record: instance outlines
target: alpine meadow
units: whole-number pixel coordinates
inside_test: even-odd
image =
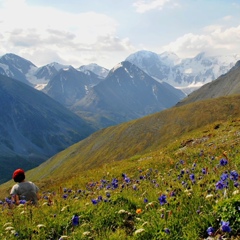
[[[52,1],[40,0],[0,0],[0,210],[0,240],[240,240],[240,21],[240,1],[203,0],[199,1],[185,0],[88,0]]]

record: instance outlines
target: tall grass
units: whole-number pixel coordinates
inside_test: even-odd
[[[183,239],[190,240],[211,238],[212,239],[240,239],[240,215],[239,174],[240,155],[239,148],[240,134],[239,129],[240,121],[236,120],[210,125],[193,132],[178,139],[167,146],[158,150],[144,155],[139,154],[123,161],[102,164],[101,167],[77,173],[71,177],[58,179],[55,174],[55,181],[40,183],[42,196],[37,207],[26,204],[10,207],[7,199],[2,199],[0,217],[0,238],[9,240],[14,239],[94,239],[98,240],[115,239]],[[227,221],[229,225],[221,226]],[[210,227],[214,229],[207,231]]]

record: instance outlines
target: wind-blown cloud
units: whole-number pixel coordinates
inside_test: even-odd
[[[125,39],[120,39],[116,36],[118,24],[114,19],[106,15],[94,12],[74,13],[66,12],[49,7],[36,7],[27,5],[26,0],[0,0],[0,27],[1,31],[0,46],[0,55],[9,52],[14,52],[23,57],[30,59],[34,58],[38,55],[44,57],[38,57],[36,64],[41,65],[52,60],[56,57],[64,63],[71,64],[65,61],[74,61],[70,63],[80,65],[85,60],[92,57],[97,54],[103,55],[112,50],[118,51],[129,51],[132,47],[129,41]],[[91,53],[92,50],[97,50],[97,53]]]
[[[220,26],[209,26],[205,28],[203,34],[197,34],[189,33],[182,36],[177,39],[169,44],[162,48],[166,51],[170,51],[174,52],[180,56],[188,57],[192,57],[201,52],[207,52],[212,55],[231,54],[240,54],[240,47],[239,43],[240,39],[240,24],[239,26],[227,28],[224,28]]]
[[[135,8],[137,12],[142,13],[152,10],[156,9],[158,10],[162,10],[167,4],[172,3],[174,5],[176,5],[177,4],[172,1],[174,0],[137,0],[137,1],[133,3],[133,5]],[[176,3],[176,0],[175,1]]]

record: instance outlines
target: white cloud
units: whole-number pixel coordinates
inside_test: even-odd
[[[201,52],[206,52],[213,55],[240,54],[240,47],[239,43],[240,39],[240,25],[236,27],[226,28],[222,28],[219,26],[209,26],[205,28],[203,34],[197,34],[189,33],[182,36],[177,39],[169,44],[163,47],[163,50],[168,51],[173,51],[181,57],[192,57]]]
[[[161,10],[162,10],[164,6],[170,2],[172,0],[149,0],[151,1],[147,0],[137,0],[137,1],[133,3],[133,5],[136,9],[137,12],[142,13],[152,10],[156,9]]]
[[[90,52],[95,49],[100,56],[104,52],[115,50],[124,51],[128,51],[132,48],[130,42],[125,39],[118,39],[116,35],[118,24],[114,19],[106,15],[93,12],[86,12],[77,14],[62,11],[49,7],[36,7],[27,5],[27,0],[2,0],[0,4],[2,4],[0,10],[0,27],[1,31],[0,46],[0,55],[10,52],[17,54],[23,57],[28,57],[29,60],[38,55],[43,56],[36,59],[33,63],[40,65],[48,63],[54,56],[59,60],[64,59],[65,63],[69,60],[74,60],[73,63],[67,62],[67,64],[75,64],[79,65],[85,59],[90,58],[97,53]],[[84,54],[90,54],[89,57]],[[43,58],[45,52],[45,60]]]

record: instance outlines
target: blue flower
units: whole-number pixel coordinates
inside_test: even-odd
[[[94,199],[91,200],[94,205],[96,205],[98,202],[98,200]]]
[[[228,161],[227,159],[223,158],[220,160],[220,165],[223,166],[227,165]]]
[[[167,228],[166,227],[164,231],[166,232],[164,233],[170,234],[170,230]]]
[[[166,203],[167,203],[166,199],[166,195],[164,194],[162,195],[161,195],[158,199],[161,205],[165,204]]]
[[[118,188],[118,181],[115,177],[112,181],[112,186],[114,189]]]
[[[223,173],[220,178],[222,181],[226,181],[228,178],[228,174],[227,173]]]
[[[79,224],[79,217],[76,213],[72,218],[72,225],[74,226],[78,226]]]
[[[148,203],[148,199],[146,198],[144,198],[144,203]]]
[[[192,181],[195,180],[195,175],[194,174],[190,174],[189,176],[191,181],[192,179]]]
[[[220,190],[226,187],[226,184],[221,180],[217,182],[216,185],[215,185],[217,190]]]
[[[126,183],[130,183],[130,178],[126,177],[124,179]]]
[[[213,227],[209,227],[207,230],[208,235],[211,236],[213,235],[215,231]]]
[[[203,174],[206,174],[207,172],[206,168],[203,168],[202,171]]]
[[[24,204],[28,201],[24,200],[21,200],[20,199],[19,204]]]
[[[180,160],[179,162],[180,164],[184,164],[184,160]]]
[[[234,182],[234,187],[238,187],[239,185],[239,183],[238,182]]]
[[[238,173],[234,170],[230,172],[230,179],[234,181],[237,181],[238,179],[238,175],[239,177]]]
[[[68,195],[66,194],[65,193],[62,197],[65,199],[67,199]]]
[[[230,225],[229,227],[229,222],[221,221],[221,228],[223,232],[230,232],[231,230]]]

